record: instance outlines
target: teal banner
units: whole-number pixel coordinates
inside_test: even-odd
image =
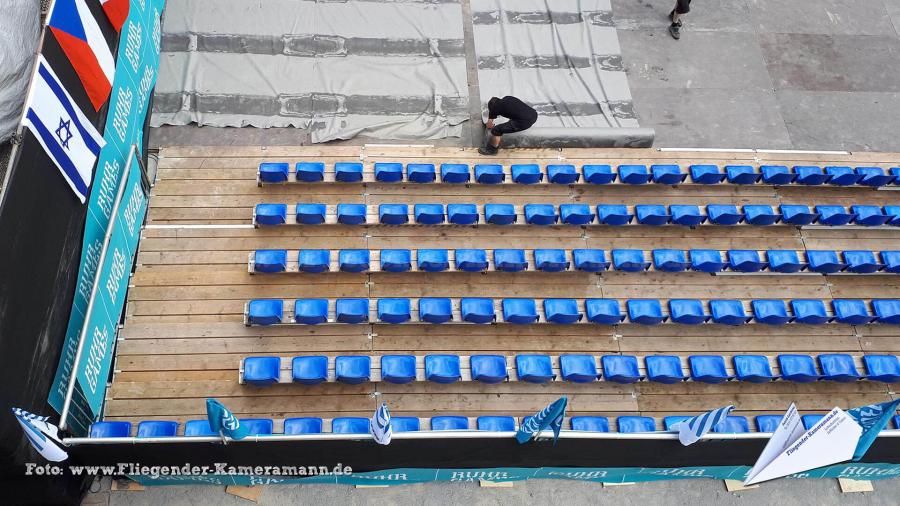
[[[150,99],[157,78],[161,37],[161,17],[166,0],[131,0],[129,13],[121,32],[113,84],[104,134],[106,144],[100,153],[90,191],[77,286],[60,361],[48,401],[60,413],[73,370],[80,332],[88,317],[86,313],[106,231],[112,218],[114,202],[131,146],[137,146],[139,158],[143,156],[144,126]],[[103,316],[108,325],[95,328],[100,334],[88,336],[77,372],[78,381],[68,420],[71,433],[84,435],[90,423],[97,418],[101,410],[119,317],[123,305],[127,280],[126,275],[120,286],[107,287],[102,283],[99,289],[109,296],[113,294],[120,299],[109,301],[103,310],[95,306],[95,310],[114,312]],[[114,263],[103,268],[125,269],[127,274],[131,268],[137,235],[132,242],[121,237],[119,255],[125,255],[127,250],[131,256],[117,258],[110,249],[106,260]],[[136,224],[138,235],[144,212],[131,209],[134,218],[140,218]],[[130,182],[119,211],[124,211],[132,190]],[[104,283],[118,277],[114,272],[105,272]],[[132,166],[139,172],[139,167],[135,161]],[[116,227],[127,225],[122,220]]]

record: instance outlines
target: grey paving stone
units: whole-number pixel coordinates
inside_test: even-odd
[[[747,0],[752,17],[759,32],[876,35],[896,35],[883,0]]]
[[[883,0],[887,11],[892,21],[896,34],[900,37],[900,0]]]
[[[706,31],[751,32],[755,31],[755,25],[750,15],[746,0],[699,0],[693,4],[692,10],[684,19],[685,26],[694,31]],[[670,22],[667,17],[675,5],[675,0],[612,0],[613,16],[618,30],[626,30],[646,28],[656,28],[665,33],[665,28]]]

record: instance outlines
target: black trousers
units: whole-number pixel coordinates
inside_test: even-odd
[[[691,0],[676,0],[676,6],[674,11],[679,14],[687,14],[690,10],[690,6]]]

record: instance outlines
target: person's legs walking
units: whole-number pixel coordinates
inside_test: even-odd
[[[670,12],[669,17],[672,22],[668,30],[672,37],[676,39],[680,39],[681,30],[682,24],[681,17],[689,12],[691,0],[676,0],[676,4],[672,11]]]

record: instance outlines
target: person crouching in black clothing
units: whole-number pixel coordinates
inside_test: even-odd
[[[529,128],[537,121],[538,115],[537,111],[514,96],[506,96],[501,99],[493,96],[488,103],[488,121],[486,126],[490,131],[491,136],[486,145],[478,150],[480,154],[492,156],[498,153],[502,135],[525,130]],[[494,121],[499,116],[507,118],[507,122],[495,126]]]

